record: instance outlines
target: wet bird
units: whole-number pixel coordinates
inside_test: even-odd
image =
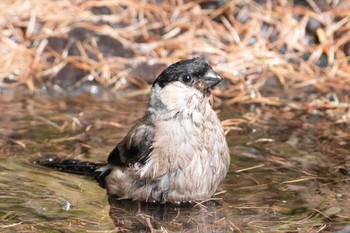
[[[129,199],[149,202],[174,203],[197,201],[208,199],[216,192],[227,174],[230,162],[229,151],[222,125],[211,105],[211,89],[223,80],[210,66],[207,62],[199,58],[180,61],[171,65],[162,72],[154,82],[151,90],[149,103],[144,117],[138,120],[125,137],[110,153],[106,165],[102,166],[93,172],[93,176],[97,179],[101,186],[107,188],[109,194],[114,195],[121,199]]]

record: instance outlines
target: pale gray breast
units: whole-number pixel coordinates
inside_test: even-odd
[[[154,179],[160,177],[160,188],[168,191],[168,199],[173,200],[197,200],[209,197],[214,193],[226,175],[229,162],[229,153],[222,126],[216,114],[208,102],[202,111],[194,111],[191,118],[175,119],[155,122],[156,132],[153,145],[152,152],[147,162],[139,171],[142,178],[149,178]]]

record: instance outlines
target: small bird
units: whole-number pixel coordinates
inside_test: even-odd
[[[209,199],[217,190],[227,174],[230,162],[229,150],[222,125],[211,105],[211,89],[223,80],[210,66],[207,62],[200,58],[182,60],[171,65],[162,72],[154,82],[151,90],[149,103],[145,115],[137,121],[125,137],[110,153],[106,164],[94,171],[93,176],[97,179],[101,186],[107,188],[109,194],[114,195],[121,199],[129,199],[149,202],[172,203],[199,201]]]

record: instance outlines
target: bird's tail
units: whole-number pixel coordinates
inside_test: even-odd
[[[95,179],[99,183],[101,187],[105,188],[106,186],[105,181],[105,177],[110,173],[111,169],[104,163],[96,163],[84,161],[81,161],[73,159],[61,159],[55,156],[56,157],[52,157],[40,160],[35,160],[34,163],[39,165],[67,173],[73,173],[73,174],[89,176]]]

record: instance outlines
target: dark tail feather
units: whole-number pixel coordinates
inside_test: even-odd
[[[84,161],[81,161],[73,159],[65,159],[63,160],[57,157],[51,157],[46,159],[33,161],[35,165],[36,164],[46,167],[61,171],[62,172],[71,173],[81,175],[89,176],[95,179],[99,184],[102,188],[106,188],[106,183],[105,178],[108,176],[112,169],[111,169],[104,163],[96,163]]]
[[[33,161],[35,165],[36,164],[50,168],[61,171],[63,172],[76,174],[81,175],[93,176],[93,173],[99,168],[106,165],[107,164],[89,162],[76,160],[74,159],[65,159],[63,160],[57,157],[53,157],[45,159]]]

